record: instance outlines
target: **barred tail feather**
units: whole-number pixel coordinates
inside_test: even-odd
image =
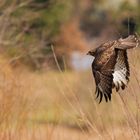
[[[119,44],[116,48],[121,49],[130,49],[136,47],[138,47],[140,43],[140,40],[137,36],[133,35],[129,35],[127,38],[123,39],[121,38],[118,40]]]

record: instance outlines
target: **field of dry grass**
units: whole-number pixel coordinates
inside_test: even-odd
[[[1,56],[0,59],[0,129],[0,139],[7,140],[13,139],[16,140],[33,140],[46,140],[44,139],[53,140],[89,140],[93,139],[100,140],[113,140],[118,139],[123,140],[125,139],[130,140],[134,139],[135,140],[140,138],[140,104],[139,100],[140,96],[139,92],[140,90],[140,61],[139,48],[129,53],[131,58],[130,60],[131,74],[131,79],[126,90],[120,91],[120,95],[113,90],[112,102],[107,103],[106,104],[104,100],[100,105],[96,99],[94,93],[95,87],[94,82],[91,71],[82,71],[78,72],[74,71],[49,71],[35,72],[27,70],[23,67],[14,69],[9,65],[9,61]]]

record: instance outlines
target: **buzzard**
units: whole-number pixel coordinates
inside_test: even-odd
[[[139,40],[137,36],[133,35],[129,35],[128,37],[123,39],[121,37],[120,39],[101,44],[100,46],[94,49],[89,51],[87,54],[95,57],[94,60],[92,64],[92,70],[95,80],[96,85],[96,89],[95,94],[96,92],[97,96],[96,98],[101,98],[99,99],[99,103],[101,102],[103,97],[105,98],[106,102],[109,100],[111,101],[112,88],[116,87],[116,91],[119,91],[120,88],[124,90],[129,80],[130,75],[130,71],[129,66],[127,54],[127,49],[130,49],[138,46],[139,44]]]

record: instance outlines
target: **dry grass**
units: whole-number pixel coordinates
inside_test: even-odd
[[[126,90],[120,92],[120,94],[114,92],[113,90],[112,102],[106,103],[104,101],[100,104],[95,100],[94,89],[95,91],[94,82],[91,72],[77,72],[71,71],[59,72],[55,71],[47,72],[34,72],[28,71],[24,68],[18,69],[14,69],[9,65],[8,61],[1,57],[0,66],[1,66],[0,75],[0,139],[16,139],[25,139],[29,140],[34,139],[38,140],[43,139],[55,140],[59,139],[63,140],[68,139],[74,140],[91,139],[106,139],[104,140],[112,139],[110,140],[121,139],[134,140],[140,138],[140,118],[139,103],[140,93],[139,95],[140,87],[140,78],[139,80],[140,74],[139,70],[140,64],[138,59],[140,54],[135,51],[131,52],[131,79],[129,84]]]
[[[112,99],[112,102],[107,103],[103,102],[100,105],[95,99],[94,91],[95,87],[91,72],[79,72],[67,71],[63,72],[59,71],[41,72],[34,72],[28,71],[23,67],[14,70],[9,64],[10,61],[1,56],[0,57],[0,140],[40,140],[70,140],[89,140],[93,139],[100,140],[125,140],[123,139],[132,140],[140,139],[140,108],[139,104],[140,93],[139,95],[140,87],[140,59],[139,50],[131,52],[131,79],[127,89],[119,94],[114,92]],[[13,1],[13,5],[5,9],[4,13],[0,19],[0,42],[1,46],[12,45],[14,46],[21,38],[22,32],[11,40],[11,35],[8,31],[10,15],[14,10],[20,6],[27,5],[23,3],[15,8],[16,1]],[[78,38],[80,38],[82,34],[77,34]],[[27,1],[27,3],[31,0]]]

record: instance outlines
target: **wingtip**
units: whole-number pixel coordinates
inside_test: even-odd
[[[108,94],[108,98],[110,102],[111,100],[111,94]]]
[[[100,96],[99,105],[101,102],[103,97],[103,93],[101,92]]]
[[[105,94],[104,93],[105,101],[108,102],[108,96]]]
[[[98,97],[99,99],[99,103],[98,101],[99,105],[102,101],[104,96],[106,102],[111,101],[111,96],[112,92],[111,90],[108,94],[107,92],[105,93],[101,92],[97,87],[95,93],[96,94],[98,95],[95,97],[95,101]]]

